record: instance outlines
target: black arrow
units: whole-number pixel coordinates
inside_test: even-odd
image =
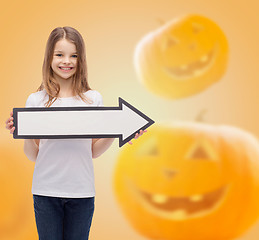
[[[17,139],[54,139],[77,138],[119,138],[119,145],[120,147],[135,137],[135,134],[141,130],[144,130],[150,126],[155,122],[123,99],[119,97],[119,107],[52,107],[48,108],[42,107],[14,108],[13,110],[14,124],[15,129],[13,137]]]

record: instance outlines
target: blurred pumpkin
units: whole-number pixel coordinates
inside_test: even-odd
[[[219,240],[229,240],[237,237],[250,227],[257,220],[259,213],[259,144],[256,138],[243,130],[229,126],[214,126],[207,124],[186,122],[186,123],[163,124],[150,127],[149,133],[145,134],[132,145],[124,146],[119,154],[114,176],[114,188],[116,197],[123,212],[134,228],[143,235],[151,239],[178,240],[202,239]]]
[[[33,163],[28,160],[23,153],[21,144],[13,142],[9,144],[1,142],[0,147],[0,187],[1,185],[0,191],[1,195],[0,202],[0,240],[35,240],[37,237],[37,232],[34,217],[33,203],[31,191],[31,182],[33,171]]]
[[[228,54],[228,45],[226,37],[218,25],[209,19],[198,15],[188,15],[181,18],[176,19],[168,23],[156,30],[146,35],[137,45],[135,50],[134,63],[137,74],[142,83],[153,93],[169,99],[180,98],[195,94],[203,90],[221,78],[226,69]]]

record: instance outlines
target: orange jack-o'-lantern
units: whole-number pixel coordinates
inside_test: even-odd
[[[117,200],[125,215],[135,229],[143,235],[152,239],[174,240],[206,239],[229,240],[235,238],[249,228],[259,216],[259,143],[252,135],[242,130],[228,126],[215,126],[199,123],[175,123],[171,125],[157,125],[150,128],[149,132],[134,142],[134,144],[125,146],[119,154],[114,176],[114,187]]]
[[[226,69],[228,54],[228,44],[225,36],[221,29],[212,21],[204,17],[196,15],[189,15],[169,22],[163,26],[147,35],[138,43],[135,51],[134,62],[137,73],[140,79],[147,88],[155,94],[172,99],[185,97],[200,92],[221,78]]]
[[[37,232],[34,217],[33,203],[31,191],[31,183],[33,168],[33,164],[27,160],[20,145],[12,144],[12,146],[5,144],[0,144],[0,156],[1,160],[0,169],[0,189],[1,193],[0,204],[0,238],[4,240],[33,240],[37,238]]]

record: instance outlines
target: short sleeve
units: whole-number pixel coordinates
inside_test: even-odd
[[[34,107],[35,105],[34,99],[32,94],[30,95],[29,96],[26,101],[25,107]]]
[[[99,106],[103,106],[103,100],[102,95],[98,92],[96,90],[96,105]]]

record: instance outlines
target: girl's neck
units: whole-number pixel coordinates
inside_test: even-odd
[[[59,97],[72,97],[73,95],[72,84],[72,80],[66,79],[68,80],[63,80],[59,81],[61,80],[58,81],[60,86],[60,90],[58,98]]]
[[[60,83],[60,90],[58,96],[61,97],[73,97],[73,95],[74,95],[72,90],[72,86],[62,86]]]
[[[62,90],[61,88],[58,96],[58,97],[62,98],[73,97],[74,95],[72,91],[62,91]]]

